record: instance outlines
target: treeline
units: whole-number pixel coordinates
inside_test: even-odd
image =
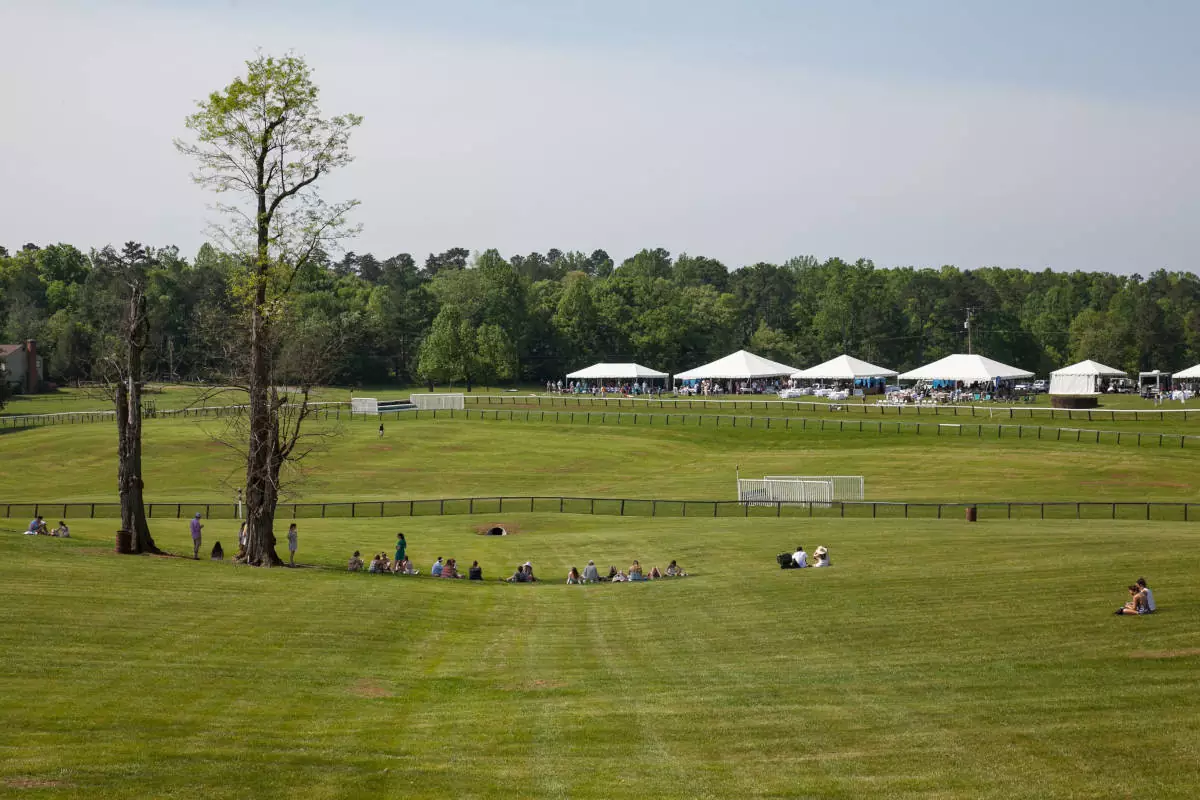
[[[783,264],[760,263],[733,270],[710,258],[646,249],[617,265],[602,249],[588,254],[556,250],[506,257],[494,250],[475,254],[458,247],[417,262],[408,253],[380,259],[368,253],[316,259],[298,276],[293,300],[301,317],[336,332],[338,346],[327,354],[329,379],[346,386],[391,383],[541,381],[600,360],[634,361],[675,373],[742,347],[801,368],[844,352],[902,370],[966,348],[968,314],[974,351],[1039,373],[1087,357],[1126,369],[1176,369],[1200,361],[1200,278],[1190,273],[1156,271],[1146,278],[1097,272],[880,268],[865,260],[795,258]],[[68,382],[97,379],[113,308],[96,265],[99,254],[65,244],[27,245],[12,253],[0,247],[0,341],[38,340],[50,380]],[[146,353],[147,372],[163,380],[216,379],[228,373],[238,274],[226,256],[207,244],[190,260],[171,247],[155,250],[147,291],[150,339]]]

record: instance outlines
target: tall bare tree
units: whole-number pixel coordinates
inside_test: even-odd
[[[281,426],[281,411],[295,400],[272,383],[273,363],[281,350],[281,336],[276,321],[285,317],[294,280],[316,254],[355,232],[346,221],[357,200],[326,205],[316,190],[319,179],[352,161],[348,138],[362,118],[352,114],[322,118],[318,104],[319,91],[304,60],[291,54],[280,58],[261,55],[247,62],[247,73],[220,91],[213,92],[185,122],[195,138],[175,141],[179,151],[197,160],[198,168],[193,180],[234,201],[218,205],[225,222],[213,227],[218,242],[237,257],[244,270],[235,289],[244,311],[248,336],[248,362],[245,377],[248,399],[245,502],[249,538],[243,561],[264,567],[282,563],[275,550],[274,521],[282,462],[292,454],[308,407],[307,392],[299,400],[301,408],[295,425]]]
[[[142,464],[142,423],[143,355],[147,345],[149,325],[146,294],[147,273],[155,264],[153,252],[134,242],[129,242],[118,252],[109,246],[96,255],[95,262],[110,288],[108,302],[114,307],[115,328],[101,342],[102,373],[107,377],[108,393],[115,405],[118,435],[118,487],[121,510],[121,530],[131,533],[131,553],[161,553],[150,532],[144,506]]]

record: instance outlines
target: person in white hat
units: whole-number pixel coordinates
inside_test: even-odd
[[[202,516],[200,512],[196,512],[190,523],[190,530],[193,541],[194,549],[193,559],[198,561],[198,554],[201,543],[201,533],[203,525],[200,520]]]
[[[823,546],[819,546],[814,552],[816,563],[813,564],[814,567],[827,567],[831,566],[827,548]]]

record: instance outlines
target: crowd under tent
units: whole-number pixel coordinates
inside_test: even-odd
[[[657,371],[635,363],[610,363],[600,362],[569,374],[565,378],[572,380],[602,381],[607,380],[658,380],[668,378],[668,373]]]
[[[1050,395],[1093,395],[1099,394],[1109,378],[1124,378],[1128,377],[1126,372],[1099,363],[1090,359],[1050,372]]]
[[[894,377],[899,373],[884,367],[877,366],[853,357],[844,354],[820,364],[794,373],[791,378],[799,380],[832,380],[847,381],[865,379]]]
[[[697,380],[748,380],[787,377],[797,372],[796,368],[766,359],[744,350],[740,350],[713,362],[676,374],[675,378],[682,381]]]
[[[932,363],[899,375],[899,380],[916,381],[947,381],[965,384],[993,384],[999,381],[1006,381],[1033,378],[1032,372],[1013,367],[977,354],[953,354]]]

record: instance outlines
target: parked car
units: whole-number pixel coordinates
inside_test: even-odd
[[[1038,379],[1033,382],[1033,388],[1035,392],[1043,393],[1048,391],[1048,381],[1042,379]]]

